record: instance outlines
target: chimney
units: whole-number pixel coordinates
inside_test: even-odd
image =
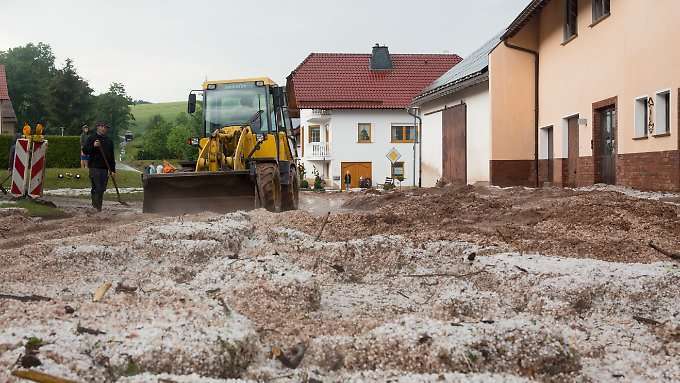
[[[370,63],[371,70],[389,70],[393,69],[393,66],[389,51],[387,46],[381,46],[376,43],[372,50],[372,54],[371,58]]]

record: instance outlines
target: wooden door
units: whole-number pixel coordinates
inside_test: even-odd
[[[344,191],[345,187],[345,176],[348,170],[351,176],[350,188],[359,188],[359,183],[360,177],[372,179],[372,162],[341,162],[341,186]]]
[[[442,176],[444,180],[455,183],[462,184],[467,183],[466,166],[466,104],[461,104],[450,108],[444,109],[442,117]]]
[[[578,116],[568,118],[568,144],[567,175],[566,186],[573,187],[577,186],[577,176],[579,152],[579,137]]]
[[[601,129],[601,138],[600,142],[601,148],[599,149],[600,159],[600,169],[602,177],[602,182],[606,184],[615,184],[615,165],[616,147],[615,143],[616,131],[616,111],[614,107],[609,107],[599,111],[600,115]]]

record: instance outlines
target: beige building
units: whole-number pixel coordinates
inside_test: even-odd
[[[641,189],[680,190],[680,162],[678,133],[680,88],[680,51],[676,43],[680,30],[680,0],[533,0],[509,27],[501,42],[489,55],[491,119],[491,150],[490,177],[493,184],[531,186],[548,182],[569,187],[600,183],[618,184]]]

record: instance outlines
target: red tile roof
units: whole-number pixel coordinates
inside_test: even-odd
[[[0,65],[0,100],[9,100],[9,95],[8,91],[7,84],[5,69],[4,65]]]
[[[288,76],[288,88],[294,98],[293,105],[301,109],[405,109],[423,89],[463,59],[456,54],[391,54],[394,69],[379,71],[371,70],[369,66],[371,54],[312,53]]]

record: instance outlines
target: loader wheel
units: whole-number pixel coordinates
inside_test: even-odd
[[[273,163],[258,163],[256,167],[257,184],[256,207],[262,207],[271,212],[279,212],[281,209],[281,187],[279,170],[277,164]]]
[[[299,179],[296,168],[292,165],[289,174],[290,176],[289,185],[282,185],[282,207],[283,211],[293,210],[297,210],[299,205]]]

